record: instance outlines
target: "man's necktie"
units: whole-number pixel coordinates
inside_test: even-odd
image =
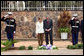
[[[47,24],[49,24],[49,19],[47,17]]]

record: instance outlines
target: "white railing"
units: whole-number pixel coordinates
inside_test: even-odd
[[[62,9],[69,10],[83,10],[83,7],[44,7],[46,8],[40,7],[25,7],[25,10],[23,7],[13,8],[5,7],[1,7],[1,10],[4,11],[25,11],[36,10],[36,11],[43,10],[64,10]]]
[[[65,9],[66,10],[83,10],[83,1],[77,1],[79,2],[72,1],[68,1],[71,3],[68,5],[64,3],[64,6],[63,3],[57,2],[59,1],[55,1],[54,7],[50,1],[49,0],[48,7],[45,7],[43,2],[42,6],[39,5],[39,8],[38,6],[34,7],[32,5],[32,7],[28,5],[27,7],[26,4],[28,4],[23,1],[18,2],[20,1],[1,1],[1,11],[29,11],[36,10],[34,11],[43,10],[59,10],[57,11]],[[22,2],[21,4],[19,3]],[[60,3],[60,5],[58,4]]]

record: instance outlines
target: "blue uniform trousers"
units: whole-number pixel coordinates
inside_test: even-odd
[[[11,38],[13,42],[13,33],[11,32],[12,33],[7,32],[7,37],[10,42]],[[14,47],[14,44],[12,44],[12,47]]]
[[[77,44],[78,42],[78,32],[76,33],[72,33],[72,39],[73,45]]]

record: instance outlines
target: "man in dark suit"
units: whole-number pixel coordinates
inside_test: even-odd
[[[50,39],[50,43],[52,46],[53,44],[53,39],[52,34],[53,22],[50,18],[46,17],[46,18],[43,23],[44,23],[44,29],[45,33],[46,45],[48,45],[49,44],[48,35],[49,33]]]

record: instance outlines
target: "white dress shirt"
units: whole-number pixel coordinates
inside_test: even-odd
[[[43,25],[43,21],[41,22],[37,22],[36,25],[36,34],[40,33],[44,33]]]

